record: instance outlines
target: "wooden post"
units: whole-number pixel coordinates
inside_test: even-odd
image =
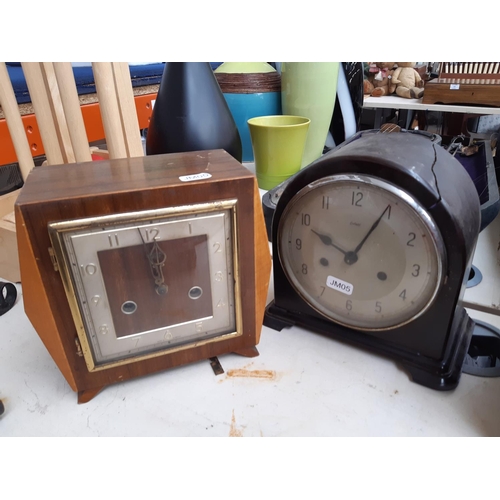
[[[133,95],[133,91],[128,63],[123,63],[112,62],[114,76],[116,95],[117,95],[125,143],[128,157],[137,157],[144,156],[144,152],[140,135],[140,129]]]
[[[66,119],[67,124],[75,157],[77,162],[92,161],[88,139],[82,114],[72,67],[70,62],[54,62],[53,64]]]
[[[47,93],[52,111],[52,115],[54,120],[59,141],[59,144],[63,158],[63,163],[75,163],[75,159],[68,126],[57,80],[53,63],[51,62],[42,62],[41,66]]]
[[[28,88],[40,131],[47,159],[50,164],[61,164],[65,162],[62,155],[56,128],[56,124],[52,115],[52,110],[46,90],[44,82],[44,74],[40,63],[32,62],[23,62],[21,63]]]
[[[4,62],[0,62],[0,104],[4,112],[9,131],[16,153],[22,178],[25,180],[29,172],[34,168],[34,164],[28,140],[24,128],[18,106],[6,66]]]
[[[110,154],[110,158],[127,158],[127,151],[122,127],[120,111],[115,86],[112,64],[105,62],[93,62],[92,65],[101,114],[106,137],[107,148]]]

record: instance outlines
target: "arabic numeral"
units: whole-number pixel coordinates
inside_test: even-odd
[[[99,327],[99,333],[103,335],[106,335],[109,331],[108,326],[105,324],[104,324]]]
[[[80,264],[80,269],[82,276],[91,276],[97,273],[97,267],[94,263],[90,263],[86,265]]]
[[[311,219],[309,214],[305,213],[301,214],[301,221],[302,225],[309,226],[310,224],[310,219]]]
[[[94,295],[91,299],[92,305],[93,303],[96,307],[98,305],[101,299],[102,298],[98,295]]]
[[[414,271],[412,272],[412,276],[414,277],[418,277],[420,272],[420,266],[416,264],[414,264],[413,267]]]
[[[302,264],[302,266],[301,270],[302,274],[307,275],[308,273],[308,269],[306,264],[304,264],[306,263]]]
[[[214,249],[215,249],[214,253],[221,253],[222,251],[222,246],[220,242],[215,242],[213,245]]]
[[[301,250],[302,246],[302,242],[300,238],[297,238],[295,242],[296,248],[297,250]]]
[[[112,234],[114,235],[108,235],[109,246],[112,247],[116,247],[120,246],[119,239],[117,234]]]
[[[352,302],[351,300],[347,300],[346,303],[346,309],[349,311],[353,310],[352,309]]]
[[[380,313],[382,312],[382,304],[380,302],[376,302],[375,307],[375,312]]]
[[[159,229],[155,228],[151,228],[146,230],[146,240],[149,241],[155,241],[159,239]]]
[[[414,247],[413,241],[416,239],[416,234],[412,232],[411,231],[408,235],[410,239],[407,242],[407,246]]]
[[[222,281],[223,277],[223,273],[221,271],[217,271],[219,272],[216,272],[214,276],[215,276],[215,280],[219,282]]]
[[[363,198],[363,194],[364,193],[360,192],[353,191],[352,196],[352,204],[353,206],[362,207],[361,202]]]
[[[404,289],[399,295],[400,299],[401,297],[403,301],[404,300],[406,299],[406,289]]]

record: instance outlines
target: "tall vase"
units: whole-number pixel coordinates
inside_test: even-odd
[[[363,105],[363,95],[364,70],[362,62],[342,62],[339,68],[339,72],[337,88],[337,98],[334,109],[330,130],[335,144],[338,145],[353,136],[360,128],[360,123]]]
[[[272,115],[281,115],[281,78],[278,72],[269,64],[265,62],[225,62],[214,71],[217,80],[234,118],[242,141],[243,161],[254,161],[254,157],[248,122],[250,118]]]
[[[304,116],[311,120],[302,163],[303,168],[319,158],[323,152],[332,118],[335,104],[339,66],[339,62],[283,62],[281,68],[282,90],[282,114]]]
[[[166,62],[146,138],[146,155],[216,149],[224,149],[236,159],[242,162],[242,149],[240,136],[231,112],[214,75],[210,63],[200,62]]]

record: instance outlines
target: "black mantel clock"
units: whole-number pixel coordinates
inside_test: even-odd
[[[369,131],[356,136],[295,175],[284,187],[274,213],[272,231],[275,299],[266,309],[264,325],[276,329],[296,325],[377,351],[400,362],[409,372],[413,381],[438,390],[452,390],[458,383],[474,326],[461,303],[480,227],[480,206],[477,192],[470,177],[458,161],[428,136],[406,132],[386,134]]]

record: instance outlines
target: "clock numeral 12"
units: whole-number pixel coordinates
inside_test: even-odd
[[[155,241],[159,239],[159,229],[155,228],[149,228],[151,229],[147,229],[145,233],[146,235],[146,241]]]
[[[363,193],[361,192],[357,192],[353,191],[352,196],[352,203],[350,203],[354,206],[361,207],[361,202],[363,198]]]

